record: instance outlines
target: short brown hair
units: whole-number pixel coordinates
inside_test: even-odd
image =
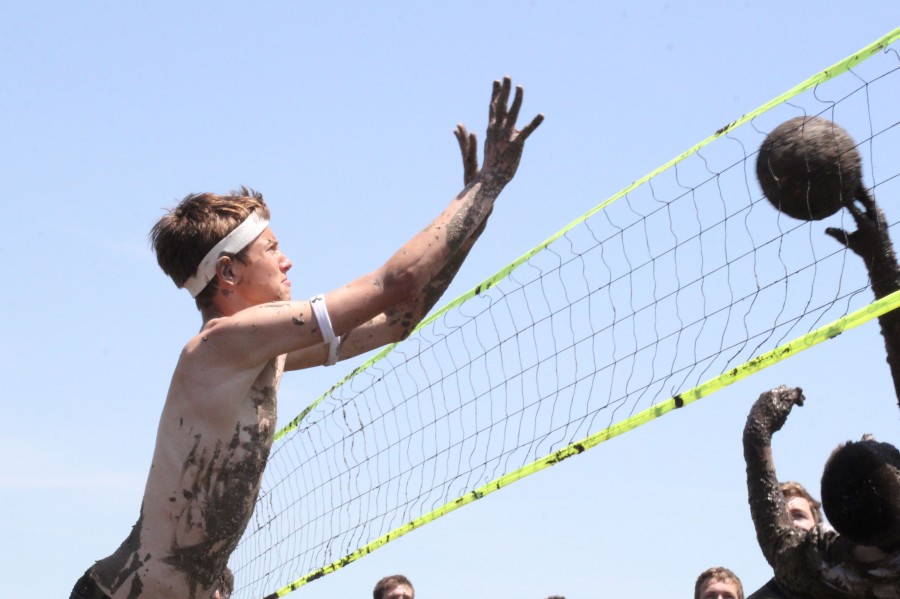
[[[199,264],[212,247],[232,231],[254,211],[268,220],[269,211],[260,193],[246,187],[242,187],[223,196],[210,193],[191,194],[186,197],[155,224],[150,233],[150,240],[161,268],[180,288],[195,273]],[[217,287],[214,278],[196,298],[198,307],[209,302]],[[238,252],[236,258],[241,259],[242,252]]]
[[[737,588],[738,594],[738,599],[744,599],[744,594],[742,584],[740,580],[734,572],[722,566],[710,568],[701,573],[695,584],[695,590],[694,599],[701,599],[701,591],[707,580],[716,580],[724,582],[734,582]]]
[[[798,497],[804,499],[808,502],[814,518],[817,525],[823,523],[823,516],[821,508],[821,503],[813,498],[802,484],[794,481],[787,481],[780,483],[780,485],[785,501],[793,497]]]
[[[373,590],[373,599],[382,599],[384,595],[398,586],[403,585],[409,586],[413,591],[413,595],[415,594],[414,587],[407,577],[401,574],[397,574],[385,577],[378,581]]]

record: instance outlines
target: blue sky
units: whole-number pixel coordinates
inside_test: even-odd
[[[460,188],[461,172],[452,128],[460,121],[483,137],[491,81],[507,74],[526,89],[523,115],[544,112],[546,121],[528,143],[520,172],[498,202],[492,222],[445,299],[457,296],[610,195],[752,109],[900,25],[896,2],[704,2],[413,2],[123,3],[6,2],[0,10],[0,131],[7,232],[0,242],[3,328],[0,343],[6,417],[0,425],[0,538],[5,587],[22,599],[64,596],[84,569],[116,548],[136,519],[162,402],[178,352],[200,321],[190,299],[161,274],[147,243],[147,232],[160,215],[189,191],[224,191],[245,183],[265,192],[281,242],[294,263],[292,278],[298,297],[331,289],[374,267],[433,217]],[[779,474],[815,487],[830,448],[865,432],[896,440],[897,410],[877,328],[871,323],[732,387],[460,510],[291,595],[326,599],[368,595],[377,578],[404,571],[423,598],[492,597],[663,597],[688,595],[699,571],[719,563],[735,569],[752,591],[769,577],[747,511],[740,437],[747,411],[758,393],[780,383],[803,386],[810,400],[775,441]],[[292,417],[349,369],[340,367],[292,375],[281,395],[281,420]],[[896,198],[878,198],[893,223],[900,213]]]

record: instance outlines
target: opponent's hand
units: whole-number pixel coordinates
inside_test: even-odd
[[[543,114],[538,114],[522,131],[515,128],[523,97],[523,88],[517,85],[512,105],[508,106],[509,97],[511,89],[511,81],[509,77],[505,77],[502,82],[494,81],[485,145],[482,173],[502,186],[509,182],[515,174],[520,161],[525,141],[544,119]]]
[[[801,388],[792,388],[782,385],[769,391],[762,393],[753,406],[748,419],[748,427],[752,424],[758,426],[762,432],[770,434],[781,429],[794,405],[802,406],[805,398]]]
[[[830,227],[826,229],[826,233],[867,261],[871,260],[877,251],[884,251],[885,243],[890,246],[887,223],[884,214],[866,189],[862,189],[854,200],[844,205],[852,216],[857,226],[857,230],[849,234],[845,229]],[[856,201],[861,204],[862,209],[856,205]]]
[[[459,144],[463,162],[464,170],[464,185],[468,185],[479,174],[477,146],[477,139],[475,133],[469,133],[464,125],[460,123],[453,132],[456,137]]]

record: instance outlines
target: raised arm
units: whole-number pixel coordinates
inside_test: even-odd
[[[862,188],[858,193],[855,202],[846,206],[857,224],[857,230],[851,233],[839,228],[828,228],[825,232],[862,258],[868,271],[874,295],[879,299],[888,295],[900,288],[900,270],[889,234],[886,220],[883,212],[866,189]],[[879,320],[885,344],[888,362],[894,383],[895,393],[900,404],[900,311],[895,310],[882,315]],[[863,207],[856,206],[857,201]]]
[[[801,389],[780,386],[772,390],[762,393],[752,407],[745,426],[743,436],[744,454],[746,465],[749,504],[760,547],[769,564],[775,568],[777,559],[787,545],[799,543],[804,534],[793,527],[776,474],[771,447],[772,434],[781,429],[794,405],[803,405],[804,397]]]
[[[368,322],[342,335],[337,356],[338,360],[348,359],[371,350],[406,338],[415,327],[430,311],[450,284],[473,246],[484,230],[491,212],[490,210],[480,225],[448,260],[441,271],[434,276],[423,291],[411,301],[392,307]],[[464,185],[468,186],[479,174],[476,134],[468,132],[463,124],[458,124],[454,132],[460,148],[464,171]],[[288,354],[284,370],[296,370],[324,364],[329,353],[323,343]]]
[[[483,166],[465,187],[429,225],[400,248],[382,267],[326,295],[325,299],[334,333],[340,337],[364,325],[390,327],[396,340],[405,337],[443,293],[483,227],[497,197],[516,173],[526,140],[544,118],[539,114],[520,131],[515,127],[523,96],[522,88],[518,86],[510,104],[511,80],[506,78],[501,82],[495,80],[490,106]],[[235,315],[214,334],[224,341],[217,346],[236,360],[257,364],[274,356],[312,347],[323,341],[308,301],[294,301],[254,306]],[[467,142],[461,142],[467,171],[471,173],[472,154]]]
[[[433,222],[400,249],[381,269],[346,287],[326,295],[336,333],[343,334],[366,322],[372,317],[400,305],[414,301],[420,295],[426,295],[425,305],[433,305],[452,277],[438,280],[442,275],[455,270],[459,265],[455,263],[477,235],[500,193],[513,177],[518,167],[526,140],[544,118],[539,114],[521,131],[515,128],[523,96],[522,88],[518,86],[510,106],[511,81],[506,77],[502,82],[495,81],[490,105],[484,165],[465,188]],[[379,299],[376,311],[373,315],[371,302],[359,301],[367,293],[358,291],[360,286],[376,288]],[[370,318],[360,319],[358,305],[366,305]],[[411,328],[402,320],[399,324],[407,335]]]

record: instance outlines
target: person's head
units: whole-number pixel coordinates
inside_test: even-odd
[[[267,226],[269,211],[261,194],[243,187],[226,195],[207,193],[189,195],[158,221],[151,231],[150,238],[160,266],[178,287],[187,287],[195,298],[199,308],[210,305],[218,290],[218,274],[223,256],[228,261],[246,264],[248,252]],[[228,247],[212,256],[210,251],[227,237]]]
[[[823,519],[821,509],[821,504],[812,497],[802,484],[792,481],[780,483],[787,510],[795,527],[804,530],[809,530],[822,523]]]
[[[373,599],[414,599],[415,595],[414,589],[411,582],[404,576],[400,574],[396,574],[381,579],[374,588],[373,593]]]
[[[743,587],[740,580],[735,573],[725,567],[712,567],[701,573],[696,582],[694,599],[744,599]]]
[[[821,485],[823,507],[831,524],[838,533],[857,544],[877,547],[890,552],[900,547],[900,452],[892,444],[879,442],[868,436],[859,442],[848,442],[836,448],[825,465]]]

